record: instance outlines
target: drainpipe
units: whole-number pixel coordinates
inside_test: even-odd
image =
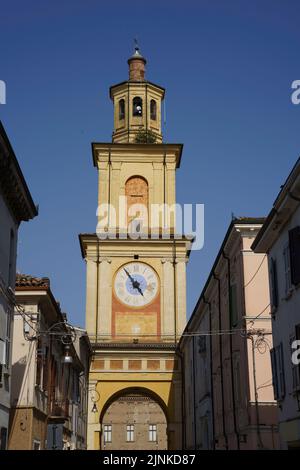
[[[97,254],[96,267],[97,269],[96,278],[96,321],[95,344],[97,344],[98,340],[98,317],[99,311],[98,313],[99,307],[99,268],[100,264],[99,255],[99,239],[97,239]]]
[[[173,258],[173,273],[174,293],[174,323],[175,335],[174,340],[175,338],[175,344],[177,344],[177,298],[176,279],[176,247],[175,238],[173,238],[173,254],[172,258]]]
[[[237,427],[236,407],[234,381],[233,362],[233,351],[232,336],[231,333],[229,337],[230,349],[230,354],[231,376],[231,385],[232,391],[233,407],[233,411],[234,431],[236,436],[237,446],[238,451],[240,448],[239,435]],[[229,307],[229,320],[230,330],[231,328],[230,305],[231,293],[230,295],[231,289],[231,283],[230,281],[231,277],[231,273],[230,258],[226,256],[224,251],[223,250],[222,254],[224,258],[227,262],[228,282]]]
[[[182,380],[181,381],[181,387],[182,391],[181,396],[182,405],[181,403],[182,409],[182,450],[186,450],[186,432],[185,425],[186,421],[185,416],[185,377],[184,358],[184,354],[179,350],[181,349],[177,348],[177,354],[180,359],[181,373]]]
[[[215,450],[215,433],[214,412],[214,400],[213,379],[213,370],[212,349],[212,335],[209,340],[209,344],[210,352],[209,350],[210,360],[210,377],[211,399],[211,403],[212,425],[213,446],[213,450]],[[212,329],[212,317],[211,302],[205,300],[204,296],[203,299],[204,304],[208,305],[209,311],[209,330],[211,333]]]
[[[197,419],[196,412],[196,377],[195,358],[195,337],[194,334],[192,338],[193,356],[193,397],[194,423],[194,450],[198,449],[197,448],[197,428],[196,417]]]
[[[223,368],[223,357],[222,340],[222,336],[223,335],[219,334],[219,342],[220,360],[221,380],[221,384],[222,406],[222,421],[223,433],[225,441],[225,447],[227,451],[228,449],[228,437],[226,431],[225,418],[224,411],[225,407],[224,402],[224,389]],[[219,323],[219,329],[221,332],[222,328],[221,307],[221,292],[220,279],[213,272],[213,276],[216,281],[217,279],[218,285],[218,303]]]
[[[251,340],[252,348],[252,352],[253,372],[253,380],[255,396],[255,400],[256,420],[256,426],[257,432],[258,446],[260,449],[264,449],[264,446],[262,440],[260,429],[259,407],[258,402],[258,393],[257,388],[256,373],[255,352],[255,346],[253,337],[251,333],[248,333],[247,338]]]

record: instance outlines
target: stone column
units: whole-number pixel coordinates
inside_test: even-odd
[[[111,203],[115,211],[116,217],[115,223],[117,228],[119,225],[119,195],[121,195],[120,188],[120,175],[122,162],[112,162],[111,165]],[[110,218],[110,224],[114,229],[113,225],[113,221],[111,216]]]
[[[158,163],[154,162],[152,163],[153,169],[153,182],[151,187],[149,187],[149,225],[152,229],[152,224],[155,222],[151,220],[151,204],[163,204],[163,190],[164,192],[163,185],[164,183],[163,178],[163,163]],[[155,227],[156,231],[160,227]]]
[[[108,161],[102,161],[98,163],[99,176],[98,181],[98,205],[105,203],[108,203],[109,198],[108,191],[108,176],[109,172],[108,165]]]
[[[96,317],[97,313],[96,309],[97,287],[97,263],[95,260],[87,258],[86,261],[87,268],[86,273],[86,329],[91,338],[95,337],[96,333]]]
[[[166,203],[170,205],[171,206],[176,203],[175,190],[175,177],[176,163],[174,162],[171,163],[167,162],[166,165]],[[176,214],[173,214],[171,218],[171,227],[176,227]]]

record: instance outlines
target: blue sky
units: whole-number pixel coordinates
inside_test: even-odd
[[[18,271],[39,276],[50,276],[53,292],[71,321],[84,326],[85,306],[85,264],[81,257],[77,233],[96,231],[97,173],[92,164],[91,141],[111,141],[113,122],[112,105],[108,95],[109,86],[127,79],[127,59],[132,53],[133,37],[138,36],[142,52],[147,59],[147,78],[166,88],[167,123],[164,132],[166,142],[184,142],[182,164],[177,174],[177,200],[182,203],[205,203],[205,245],[201,251],[193,252],[188,267],[188,317],[192,310],[208,275],[233,213],[238,216],[262,216],[267,214],[282,184],[300,153],[300,106],[293,105],[290,98],[292,81],[300,78],[299,44],[300,34],[299,23],[300,3],[292,0],[217,1],[213,0],[115,1],[84,0],[36,1],[35,0],[2,2],[0,17],[0,79],[7,83],[7,105],[0,105],[0,115],[40,213],[36,219],[22,226],[19,237]]]

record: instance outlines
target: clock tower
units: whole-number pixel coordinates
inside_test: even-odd
[[[80,234],[81,251],[87,267],[86,310],[86,327],[93,349],[89,386],[88,449],[123,450],[180,449],[182,445],[182,399],[180,358],[176,353],[176,347],[186,322],[186,265],[190,251],[190,241],[183,236],[177,236],[175,232],[175,174],[180,165],[183,144],[164,144],[161,129],[161,111],[165,89],[145,79],[146,60],[136,46],[134,54],[129,59],[129,79],[109,88],[114,110],[114,128],[111,143],[92,143],[93,161],[99,175],[98,198],[98,222],[96,234]]]

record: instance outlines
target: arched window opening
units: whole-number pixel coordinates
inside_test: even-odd
[[[142,116],[142,99],[139,97],[135,97],[133,100],[133,116],[139,117],[137,116]]]
[[[119,120],[123,120],[125,117],[125,103],[124,99],[121,99],[119,102]]]
[[[143,177],[139,176],[133,176],[127,180],[125,187],[125,192],[127,203],[127,223],[135,227],[135,232],[141,232],[144,227],[148,226],[148,183]]]
[[[150,116],[151,120],[156,120],[157,118],[157,106],[156,101],[152,99],[150,102]]]

